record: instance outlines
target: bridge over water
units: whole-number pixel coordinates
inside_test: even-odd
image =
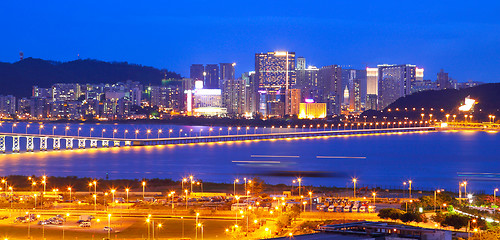
[[[36,150],[42,151],[79,148],[80,149],[106,147],[141,146],[200,143],[256,140],[291,139],[330,136],[359,135],[379,134],[402,133],[428,131],[436,131],[435,127],[406,127],[401,128],[368,129],[356,130],[332,130],[301,132],[271,133],[227,135],[207,136],[185,137],[133,139],[127,138],[114,138],[92,137],[57,135],[13,133],[0,133],[0,152],[7,153],[7,142],[11,140],[12,152],[21,152],[22,149],[28,152],[32,152]]]

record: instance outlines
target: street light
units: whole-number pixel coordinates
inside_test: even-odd
[[[239,181],[239,179],[235,179],[233,182],[234,185],[233,196],[236,196],[236,183],[240,182]]]
[[[92,137],[92,133],[94,130],[94,128],[90,128],[89,137]]]
[[[439,193],[442,191],[439,189],[437,190],[435,190],[434,193],[434,212],[436,212],[436,205],[437,197],[437,193]]]
[[[53,126],[52,131],[52,135],[55,135],[55,132],[56,126]],[[15,128],[15,125],[14,126]]]
[[[113,129],[112,138],[115,138],[115,134],[117,133],[117,129]]]
[[[145,197],[145,190],[146,182],[144,181],[142,181],[143,196],[143,200]]]
[[[162,134],[162,129],[159,129],[158,132],[158,140],[160,137],[161,132]]]
[[[130,189],[128,188],[126,188],[125,191],[126,191],[127,203],[129,202],[129,193]]]
[[[301,183],[302,179],[300,178],[298,178],[297,181],[299,185],[299,197],[301,194]]]
[[[375,206],[376,198],[376,192],[372,192],[373,199],[373,203]]]
[[[408,181],[409,185],[409,198],[412,198],[411,192],[412,188],[412,180],[410,180]]]
[[[103,139],[103,136],[106,131],[106,129],[102,129],[102,136],[101,136]]]
[[[354,185],[353,184],[354,187],[353,188],[354,198],[356,198],[356,187],[357,179],[355,178],[353,178],[352,181]]]
[[[39,135],[41,135],[41,132],[44,127],[44,125],[39,125]]]
[[[128,129],[125,129],[124,132],[124,140],[126,137],[127,132],[128,134]]]
[[[147,134],[147,140],[149,138],[149,134],[151,134],[151,130],[149,129],[148,128],[146,132]]]
[[[139,132],[139,130],[135,130],[135,139],[137,139],[137,136]]]

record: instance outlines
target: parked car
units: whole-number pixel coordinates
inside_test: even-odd
[[[81,222],[79,225],[79,227],[91,227],[91,222],[87,221],[83,221],[85,222]]]
[[[107,232],[109,231],[110,232],[114,231],[113,230],[111,227],[107,226],[105,226],[103,230]]]

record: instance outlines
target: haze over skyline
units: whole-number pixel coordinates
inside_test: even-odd
[[[294,51],[297,55],[306,57],[307,63],[319,67],[332,64],[351,65],[356,68],[386,63],[391,64],[414,64],[425,69],[425,78],[434,80],[439,69],[443,68],[451,77],[460,81],[472,80],[498,83],[497,70],[500,66],[500,61],[497,56],[500,51],[500,19],[495,12],[500,6],[499,1],[473,6],[468,1],[429,1],[409,2],[391,1],[377,2],[373,1],[345,2],[316,1],[305,4],[299,1],[257,1],[250,3],[218,1],[164,2],[160,1],[138,4],[134,1],[117,1],[103,2],[95,1],[77,2],[55,1],[48,3],[28,1],[24,2],[0,2],[0,11],[3,36],[0,40],[0,62],[14,62],[19,60],[19,51],[23,51],[25,56],[60,61],[76,60],[77,56],[108,61],[121,61],[169,69],[189,78],[189,66],[194,63],[237,62],[236,74],[254,70],[254,53],[278,50]]]

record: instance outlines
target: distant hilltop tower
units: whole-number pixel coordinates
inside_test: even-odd
[[[19,51],[20,60],[21,62],[24,58],[24,54],[21,50],[20,53]]]

